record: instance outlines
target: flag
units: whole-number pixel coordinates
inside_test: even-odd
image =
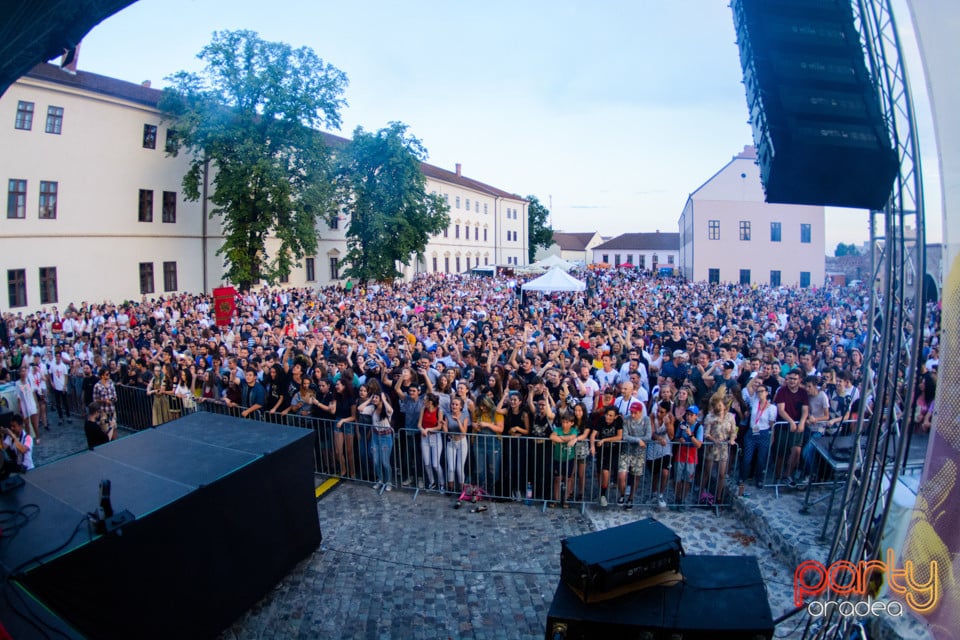
[[[213,290],[215,319],[217,326],[224,326],[229,325],[236,309],[236,290],[232,287],[221,287]]]

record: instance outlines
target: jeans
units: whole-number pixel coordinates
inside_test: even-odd
[[[467,460],[468,450],[468,444],[466,436],[461,436],[461,439],[455,440],[451,437],[447,440],[445,448],[446,460],[446,479],[448,484],[454,484],[462,487],[465,479],[464,474],[464,468]]]
[[[801,456],[802,458],[802,463],[801,467],[803,476],[809,475],[813,470],[815,461],[817,454],[814,443],[818,439],[823,437],[824,433],[812,432],[809,439],[803,448]]]
[[[426,475],[430,485],[437,484],[442,484],[444,480],[443,470],[441,464],[441,456],[443,449],[443,437],[440,432],[429,433],[426,437],[421,437],[421,452]]]
[[[375,478],[377,482],[385,483],[392,483],[392,473],[391,460],[393,448],[394,437],[392,433],[382,435],[374,432],[371,436],[370,450],[373,462],[374,472]]]
[[[744,482],[747,478],[755,457],[757,458],[757,464],[758,470],[753,476],[761,480],[766,469],[768,456],[770,448],[771,436],[770,430],[762,430],[755,434],[748,428],[744,438],[744,451],[740,469],[740,482]]]
[[[494,493],[494,485],[498,482],[500,471],[501,443],[496,436],[483,434],[476,437],[474,441],[474,465],[475,475],[474,482],[480,486],[489,493]]]

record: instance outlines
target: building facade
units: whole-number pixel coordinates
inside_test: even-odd
[[[7,277],[8,297],[0,300],[0,308],[29,311],[44,306],[102,300],[126,301],[178,292],[208,292],[224,283],[223,258],[215,254],[224,241],[220,224],[207,216],[209,202],[184,199],[181,182],[189,164],[184,154],[174,158],[166,153],[167,131],[156,108],[161,91],[83,71],[68,73],[51,64],[40,64],[0,96],[0,176],[7,189],[6,210],[0,226],[0,273]],[[453,172],[423,164],[428,190],[443,195],[450,203],[451,227],[431,240],[421,262],[404,270],[408,277],[422,271],[457,273],[482,264],[527,264],[527,202],[520,197],[462,176],[459,167]],[[292,286],[323,286],[343,280],[348,219],[342,216],[318,228],[318,250],[294,268],[285,284]],[[268,240],[268,253],[278,245],[277,240]]]
[[[730,283],[813,286],[822,286],[825,276],[825,229],[824,206],[772,204],[765,202],[754,146],[748,146],[689,196],[679,220],[679,264],[682,275],[691,280]]]
[[[539,261],[550,256],[555,256],[572,263],[589,264],[592,258],[592,249],[604,241],[599,232],[571,232],[553,231],[553,243],[548,247],[539,247],[534,257]]]
[[[653,271],[663,268],[675,269],[678,261],[679,249],[679,234],[656,231],[652,233],[644,232],[622,234],[593,247],[591,263],[596,264],[602,263],[617,266],[629,264],[636,268]]]

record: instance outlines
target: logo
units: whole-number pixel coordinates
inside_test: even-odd
[[[825,616],[834,608],[842,615],[859,617],[887,615],[902,616],[904,606],[899,601],[865,600],[877,592],[884,575],[891,592],[902,597],[910,609],[919,614],[929,613],[937,606],[940,594],[938,566],[936,560],[930,563],[926,581],[921,582],[913,561],[905,561],[902,568],[897,566],[895,552],[888,548],[886,563],[882,560],[870,560],[854,563],[847,561],[837,561],[828,566],[818,561],[808,560],[801,563],[794,572],[794,604],[801,608],[809,597],[815,598],[807,604],[807,612],[816,617]],[[859,597],[864,601],[852,602]],[[848,598],[838,601],[834,597]]]

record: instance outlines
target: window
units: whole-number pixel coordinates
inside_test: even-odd
[[[675,256],[671,254],[671,255],[668,256],[668,264],[670,265],[674,265],[675,263]]]
[[[811,243],[811,224],[800,224],[800,239],[801,243]]]
[[[483,212],[484,214],[488,214],[488,203],[484,203],[483,208]]]
[[[466,198],[465,201],[465,207],[467,211],[469,211],[471,207],[471,200],[468,198]]]
[[[450,199],[449,194],[443,194],[443,198],[444,198],[446,204],[449,206],[450,202]]]
[[[177,272],[177,263],[174,261],[167,261],[163,263],[164,292],[178,291]]]
[[[456,273],[460,273],[461,269],[461,261],[459,256],[455,257],[455,271]]]
[[[740,284],[745,285],[749,285],[751,282],[751,273],[749,269],[740,269],[740,273],[739,280]]]
[[[41,304],[54,304],[58,302],[57,283],[57,272],[56,267],[42,267],[39,269],[40,291],[40,300]]]
[[[444,272],[449,274],[450,270],[450,260],[448,256],[445,256],[444,261]]]
[[[435,274],[438,270],[438,259],[435,255],[432,258],[432,270]]]
[[[488,232],[487,228],[484,228],[483,231],[483,240],[485,243],[488,239]]]
[[[39,219],[56,219],[57,215],[57,201],[58,183],[51,181],[40,181],[39,212]]]
[[[602,258],[601,262],[609,264],[609,254],[602,254]]]
[[[15,128],[22,130],[31,130],[34,110],[34,102],[19,101],[15,121]]]
[[[811,276],[810,272],[800,271],[800,285],[802,288],[806,288],[810,286]]]
[[[742,220],[739,223],[739,235],[741,241],[751,241],[751,222]]]
[[[339,227],[339,214],[338,214],[331,217],[328,221],[328,226],[330,230],[337,230]]]
[[[61,134],[64,109],[61,107],[49,106],[48,109],[45,132],[58,135]]]
[[[638,257],[638,268],[644,269],[646,265],[645,263],[646,261],[646,254],[639,254]]]
[[[340,279],[339,270],[339,262],[338,257],[334,256],[329,257],[330,273],[330,277],[332,280],[336,280]]]
[[[470,271],[471,267],[471,259],[468,255],[468,257],[466,257],[466,270],[469,271]]]
[[[10,179],[8,183],[8,198],[7,217],[10,219],[21,219],[25,218],[26,206],[27,180]]]
[[[176,151],[178,147],[177,134],[174,129],[168,128],[165,133],[165,137],[164,148],[165,152],[172,153]]]
[[[781,286],[781,270],[771,270],[770,275],[770,286]]]
[[[139,189],[139,205],[138,222],[152,222],[153,218],[153,190]]]
[[[154,293],[154,278],[153,263],[151,262],[139,264],[140,294],[147,294]]]
[[[176,212],[177,196],[176,192],[163,191],[162,212],[162,223],[176,223]]]
[[[455,199],[455,205],[458,209],[461,207],[460,196],[456,196]]]
[[[708,225],[708,239],[713,240],[720,240],[720,224],[719,220],[709,220]]]
[[[659,259],[658,254],[654,253],[652,256],[652,266],[655,267],[659,264]]]
[[[718,284],[720,281],[720,270],[717,268],[712,268],[708,270],[708,279],[709,283],[714,284]]]
[[[305,258],[306,281],[311,282],[316,281],[315,266],[315,259],[311,257]]]
[[[474,239],[479,242],[480,236],[480,230],[479,226],[476,226],[475,229]]]
[[[461,225],[457,224],[455,226],[455,238],[458,239],[460,238],[460,226]]]
[[[143,129],[142,147],[148,149],[156,149],[157,133],[157,125],[144,124]]]
[[[284,284],[288,284],[289,282],[289,273],[284,273],[286,274],[280,274],[278,279],[279,283]]]
[[[449,228],[444,228],[443,231],[443,236],[444,238],[448,238],[449,236]]]
[[[781,242],[782,234],[781,222],[771,222],[770,235],[770,242]]]
[[[8,306],[12,308],[17,307],[23,307],[27,305],[26,286],[26,269],[15,269],[13,270],[8,270]]]
[[[620,265],[621,255],[619,254],[614,254],[614,266],[618,266]]]

